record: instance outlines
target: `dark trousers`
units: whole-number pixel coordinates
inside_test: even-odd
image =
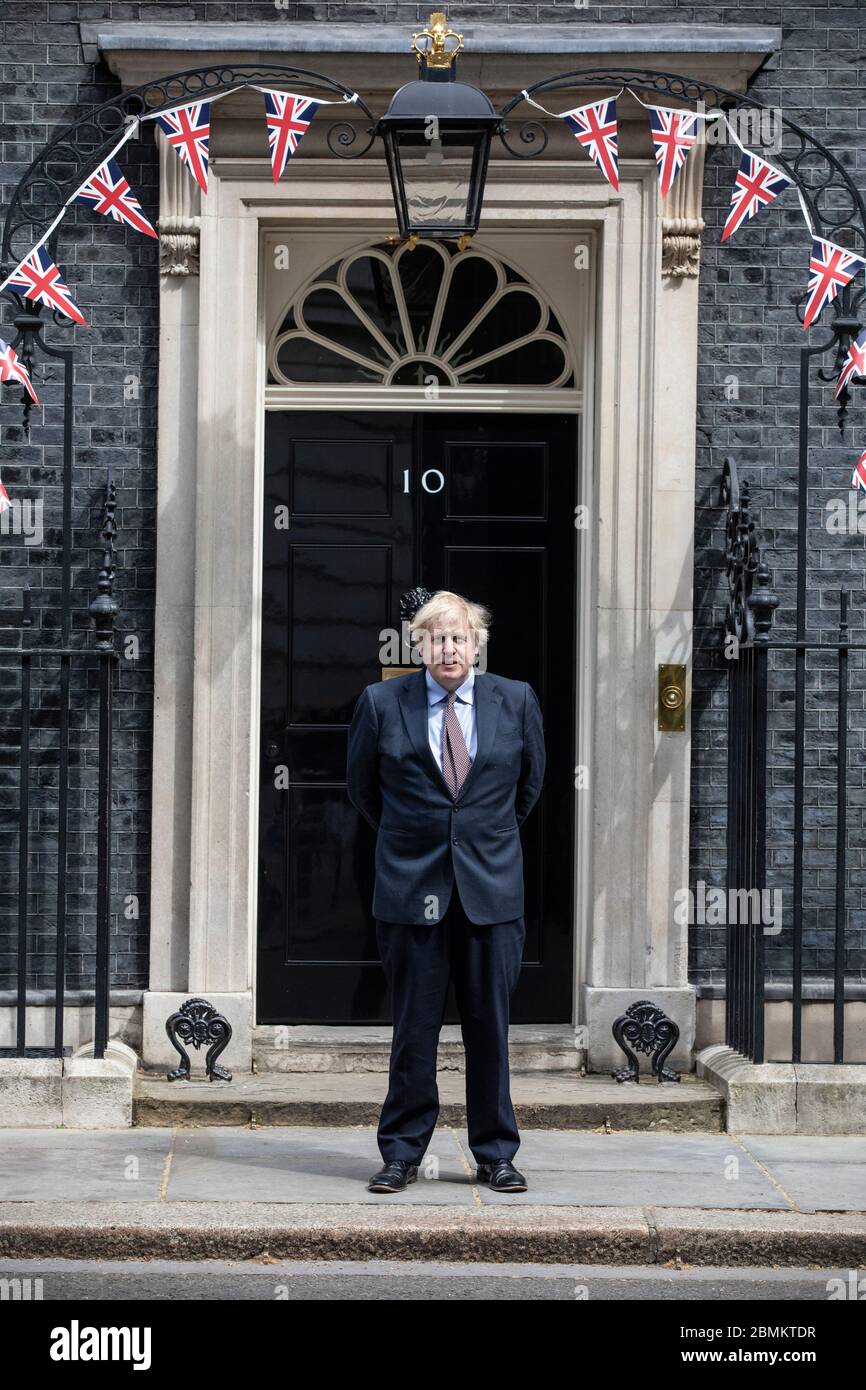
[[[393,1033],[388,1089],[376,1135],[383,1160],[403,1159],[420,1164],[432,1136],[440,1110],[436,1075],[437,1046],[446,1006],[450,978],[454,981],[465,1053],[468,1140],[477,1163],[513,1158],[520,1143],[509,1087],[508,1032],[510,998],[518,981],[525,938],[525,918],[489,925],[475,925],[466,917],[455,886],[447,912],[440,922],[416,926],[377,921],[377,944],[392,995]]]

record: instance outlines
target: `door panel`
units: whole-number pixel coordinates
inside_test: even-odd
[[[484,603],[494,614],[487,657],[488,669],[500,675],[529,682],[538,695],[544,716],[547,765],[543,793],[521,832],[524,853],[526,940],[521,978],[511,1006],[514,1022],[570,1021],[572,1014],[573,821],[575,608],[574,523],[577,445],[575,416],[428,416],[424,417],[424,467],[442,472],[446,484],[424,507],[423,528],[429,588],[445,587]]]
[[[549,767],[541,800],[524,827],[527,937],[524,966],[512,1008],[513,1021],[570,1021],[573,827],[575,417],[384,413],[333,414],[272,412],[266,418],[266,467],[263,548],[262,709],[259,900],[258,1022],[388,1022],[386,993],[371,913],[374,834],[348,801],[345,788],[346,734],[356,699],[365,685],[381,678],[380,632],[399,626],[399,598],[415,585],[452,588],[489,606],[494,614],[487,664],[497,674],[530,681],[539,696],[545,720]],[[445,1020],[458,1021],[452,990]]]

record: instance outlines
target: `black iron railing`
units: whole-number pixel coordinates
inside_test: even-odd
[[[767,940],[780,943],[776,973],[789,973],[792,1008],[791,1061],[802,1061],[804,981],[804,904],[807,891],[817,898],[817,877],[822,871],[820,859],[807,870],[805,863],[806,673],[810,653],[827,653],[835,668],[835,724],[836,746],[832,1001],[833,1007],[833,1055],[819,1060],[843,1063],[845,1050],[846,872],[849,652],[866,648],[848,639],[849,591],[841,590],[837,638],[805,638],[805,587],[798,612],[797,637],[789,641],[769,636],[777,602],[752,514],[748,481],[740,481],[733,458],[724,460],[721,501],[727,508],[726,552],[729,592],[722,642],[728,673],[728,750],[726,896],[728,906],[726,956],[726,1043],[757,1063],[765,1061],[765,987],[768,963]],[[785,849],[777,851],[773,877],[790,862],[789,908],[780,923],[767,913],[768,871],[768,734],[771,724],[768,696],[774,694],[793,704],[793,812]],[[770,667],[770,652],[793,652],[793,692],[789,669]],[[824,691],[821,707],[834,704]]]
[[[64,362],[64,405],[61,541],[58,555],[60,611],[49,597],[48,621],[35,625],[45,610],[34,611],[32,589],[23,589],[20,609],[0,611],[0,679],[4,694],[0,716],[0,781],[4,809],[2,843],[9,851],[17,838],[17,884],[4,896],[14,905],[5,960],[11,963],[0,983],[12,987],[15,1004],[15,1042],[0,1047],[1,1056],[62,1056],[69,1051],[63,1040],[69,941],[80,914],[80,905],[69,911],[77,884],[70,890],[68,869],[73,838],[72,811],[76,812],[75,832],[82,839],[79,861],[89,862],[89,770],[95,761],[90,753],[96,724],[96,922],[94,967],[82,969],[94,992],[94,1055],[102,1058],[108,1040],[113,726],[112,709],[117,657],[114,632],[118,606],[113,596],[116,486],[109,475],[102,507],[102,564],[89,614],[94,623],[89,642],[76,630],[73,601],[72,430],[73,352],[51,348],[42,337],[40,316],[25,313],[15,322],[29,367],[39,352]],[[45,1006],[47,997],[53,1010],[53,1044],[28,1039],[28,1000]],[[23,503],[17,491],[5,524],[12,527]],[[79,806],[71,807],[70,788],[78,788]],[[88,931],[76,934],[76,948],[88,936]],[[50,886],[52,862],[56,867],[52,894]],[[46,989],[46,978],[53,973],[53,988]]]

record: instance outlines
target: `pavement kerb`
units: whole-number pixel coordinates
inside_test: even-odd
[[[688,1208],[613,1208],[493,1204],[475,1208],[334,1204],[233,1204],[227,1211],[209,1203],[27,1202],[0,1204],[0,1258],[137,1259],[370,1259],[505,1262],[520,1261],[636,1265],[827,1266],[866,1267],[866,1213],[703,1210]]]

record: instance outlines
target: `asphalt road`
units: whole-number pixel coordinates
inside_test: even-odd
[[[0,1301],[15,1296],[73,1303],[82,1300],[135,1301],[306,1301],[522,1300],[533,1301],[829,1301],[832,1290],[852,1299],[853,1270],[799,1268],[707,1268],[666,1269],[634,1266],[439,1263],[378,1261],[362,1262],[338,1261],[239,1262],[0,1260]],[[859,1300],[866,1298],[866,1271],[860,1270]]]

